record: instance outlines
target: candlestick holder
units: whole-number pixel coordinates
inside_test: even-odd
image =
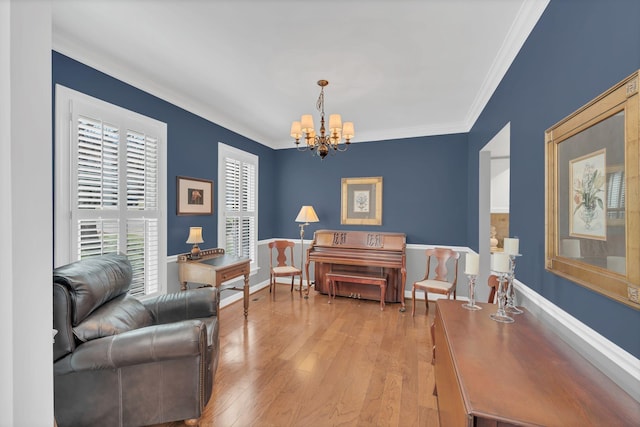
[[[505,310],[506,312],[514,314],[520,314],[525,313],[516,306],[516,298],[514,282],[515,276],[515,264],[516,257],[522,256],[519,254],[509,254],[510,264],[510,271],[508,274],[508,287],[506,295],[507,299]]]
[[[468,274],[469,294],[469,302],[462,305],[462,307],[466,309],[475,311],[476,310],[480,310],[483,308],[475,304],[475,283],[477,275],[472,274]]]
[[[513,323],[514,321],[513,317],[508,316],[505,310],[505,281],[507,273],[503,272],[495,272],[498,277],[499,281],[497,296],[498,309],[496,313],[490,315],[490,318],[498,322],[505,323]]]

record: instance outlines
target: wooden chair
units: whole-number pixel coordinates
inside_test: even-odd
[[[294,266],[293,250],[295,245],[294,242],[283,240],[276,240],[268,244],[270,251],[270,294],[273,289],[274,299],[275,295],[276,277],[291,277],[291,293],[293,290],[294,280],[296,276],[299,276],[300,284],[300,294],[302,297],[302,270]],[[287,257],[287,250],[288,248],[290,263]],[[276,256],[275,261],[278,263],[274,265],[274,255]]]
[[[412,289],[412,316],[415,316],[415,293],[416,289],[425,291],[425,301],[427,313],[429,309],[428,302],[428,292],[446,295],[448,300],[452,292],[455,300],[456,296],[457,273],[458,267],[459,253],[453,250],[445,248],[426,249],[427,260],[426,273],[422,280],[414,283]],[[454,271],[453,280],[450,282],[447,281],[447,263],[451,258],[454,262]],[[437,262],[435,269],[435,277],[429,280],[431,262],[431,258],[435,258]]]
[[[488,279],[488,285],[491,289],[490,288],[490,293],[488,299],[488,303],[496,303],[495,298],[499,284],[499,279],[497,275],[490,275]]]

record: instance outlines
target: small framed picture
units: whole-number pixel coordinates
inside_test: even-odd
[[[177,176],[177,215],[213,215],[213,181],[201,179]]]
[[[341,216],[341,224],[364,225],[382,225],[382,177],[366,177],[364,178],[342,178]]]

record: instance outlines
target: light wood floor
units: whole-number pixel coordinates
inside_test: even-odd
[[[200,426],[438,426],[436,398],[432,394],[434,384],[431,351],[430,327],[435,307],[431,307],[429,317],[425,315],[424,300],[418,304],[415,318],[411,317],[411,300],[407,301],[407,312],[399,313],[400,304],[388,304],[382,313],[377,302],[338,297],[329,304],[327,296],[311,290],[309,299],[301,299],[297,292],[290,294],[288,285],[277,287],[276,300],[272,300],[267,288],[251,295],[248,320],[244,320],[241,301],[221,309],[221,347],[219,365],[215,376],[214,391],[201,419]],[[167,423],[164,427],[178,427],[184,423]]]

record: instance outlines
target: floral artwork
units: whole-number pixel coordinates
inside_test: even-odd
[[[354,225],[382,225],[382,177],[363,177],[361,178],[342,178],[341,203],[341,212],[340,223]]]
[[[354,203],[353,208],[354,212],[364,213],[368,213],[370,209],[369,207],[370,191],[354,191]]]
[[[571,207],[570,212],[570,235],[600,240],[606,240],[606,189],[605,185],[606,179],[606,150],[603,149],[575,159],[570,162]]]

